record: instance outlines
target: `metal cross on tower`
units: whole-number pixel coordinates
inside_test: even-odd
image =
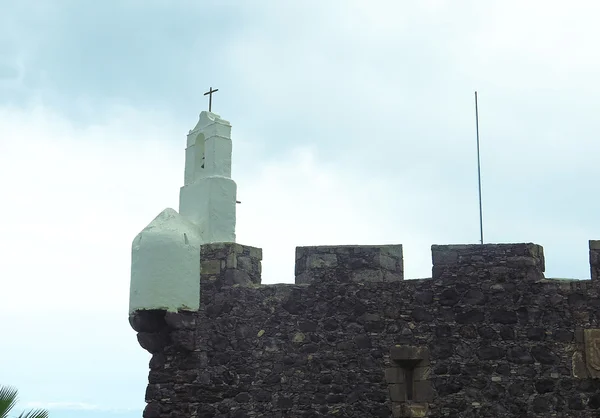
[[[211,86],[209,90],[209,91],[203,94],[206,95],[204,96],[209,95],[209,112],[213,111],[212,110],[212,95],[213,93],[218,91],[218,89],[213,90]]]

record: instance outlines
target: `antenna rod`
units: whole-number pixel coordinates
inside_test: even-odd
[[[482,208],[482,201],[481,178],[480,151],[479,129],[478,114],[478,108],[477,91],[475,91],[475,102],[476,124],[477,148],[477,156],[478,178],[479,200],[480,239],[480,243],[483,244],[483,231]]]

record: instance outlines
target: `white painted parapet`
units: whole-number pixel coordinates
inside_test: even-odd
[[[198,227],[183,217],[174,210],[169,208],[160,213],[133,241],[132,254],[129,313],[140,310],[162,309],[175,312],[181,310],[197,310],[199,306],[200,285],[199,281],[200,269],[200,250],[201,240]]]
[[[237,188],[235,182],[231,178],[232,145],[231,138],[231,125],[216,114],[204,111],[200,115],[199,121],[194,129],[189,132],[187,139],[185,176],[184,185],[180,190],[180,213],[199,226],[201,235],[204,243],[227,242],[235,242],[236,208],[236,198]]]

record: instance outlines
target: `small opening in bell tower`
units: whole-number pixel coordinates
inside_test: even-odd
[[[203,134],[199,133],[195,140],[195,166],[204,169],[205,167],[205,139]]]

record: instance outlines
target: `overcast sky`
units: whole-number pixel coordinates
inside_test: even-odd
[[[477,243],[479,235],[474,107],[474,89],[479,92],[485,242],[535,242],[545,247],[547,277],[589,278],[588,239],[600,238],[599,206],[600,100],[599,4],[595,1],[361,1],[177,1],[155,0],[68,1],[0,0],[0,173],[2,196],[0,232],[3,342],[0,348],[0,383],[18,386],[23,405],[51,406],[54,418],[70,417],[63,409],[132,411],[128,417],[141,416],[149,359],[127,322],[131,241],[164,207],[178,208],[178,192],[183,181],[185,137],[208,102],[202,95],[210,86],[217,88],[212,109],[233,124],[233,176],[238,185],[237,237],[240,243],[264,248],[263,283],[294,282],[294,246],[338,244],[403,244],[407,278],[431,276],[430,244]]]

